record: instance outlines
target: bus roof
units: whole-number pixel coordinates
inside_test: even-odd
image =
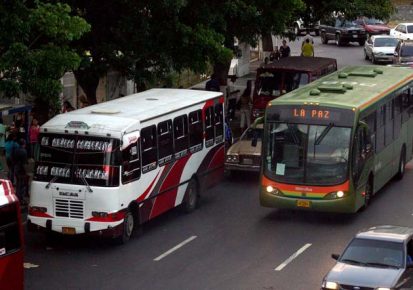
[[[150,90],[94,105],[55,116],[41,127],[43,132],[63,133],[71,129],[82,130],[82,125],[85,125],[89,134],[94,134],[106,136],[107,133],[114,134],[119,137],[118,134],[131,131],[138,129],[139,124],[151,119],[197,104],[199,104],[211,99],[221,96],[222,92],[214,92],[198,90],[178,89],[152,89]],[[71,121],[73,126],[69,125]]]
[[[362,111],[367,108],[371,104],[379,101],[390,92],[402,87],[413,79],[413,70],[395,67],[380,67],[369,65],[364,66],[349,66],[330,74],[303,87],[299,88],[272,101],[269,105],[292,104],[290,105],[307,104],[324,105],[334,107],[356,109]]]
[[[336,65],[336,59],[331,58],[319,57],[312,57],[294,56],[286,57],[274,62],[268,64],[258,69],[257,75],[259,75],[261,71],[277,70],[296,71],[310,72],[319,70],[327,66],[332,64]]]

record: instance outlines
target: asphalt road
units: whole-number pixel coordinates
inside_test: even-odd
[[[235,174],[203,195],[201,208],[191,214],[184,214],[178,210],[174,210],[144,225],[142,234],[136,236],[125,246],[115,246],[106,240],[78,237],[59,237],[52,242],[47,242],[42,234],[26,234],[25,281],[26,289],[199,289],[257,289],[296,290],[319,289],[322,278],[335,262],[330,257],[331,253],[340,253],[352,236],[361,229],[375,225],[390,224],[413,226],[413,164],[408,164],[405,178],[397,182],[392,182],[378,193],[367,210],[353,215],[342,215],[261,208],[258,202],[258,175],[246,173]],[[366,63],[360,46],[337,47],[333,44],[321,45],[316,37],[315,55],[334,57],[338,59],[339,66]],[[291,45],[293,54],[298,54],[299,42]],[[289,258],[296,253],[295,259]]]

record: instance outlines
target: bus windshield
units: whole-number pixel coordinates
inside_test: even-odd
[[[42,134],[39,139],[40,141],[40,153],[36,165],[34,180],[45,181],[50,183],[54,182],[76,184],[81,184],[95,186],[119,186],[120,144],[120,140],[109,138],[55,134]]]
[[[332,123],[325,125],[294,124],[277,122],[278,123],[269,123],[267,127],[267,143],[265,155],[265,173],[279,182],[295,184],[318,185],[331,185],[343,183],[347,178],[351,128],[341,127],[337,127]]]

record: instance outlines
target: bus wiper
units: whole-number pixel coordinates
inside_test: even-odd
[[[90,186],[86,179],[82,174],[81,177],[81,178],[85,185],[88,191],[88,192],[92,193],[93,191]]]
[[[320,135],[315,141],[314,145],[319,145],[324,138],[328,133],[334,125],[334,123],[330,123],[322,132]]]
[[[55,175],[48,183],[45,187],[47,189],[49,189],[52,183],[53,183],[57,180],[59,176]]]
[[[297,145],[301,144],[299,143],[299,139],[295,131],[294,131],[292,126],[290,125],[292,124],[287,123],[287,126],[292,136],[294,144]]]

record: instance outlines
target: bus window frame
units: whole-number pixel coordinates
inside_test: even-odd
[[[151,171],[156,169],[158,164],[158,155],[157,140],[152,141],[153,146],[152,147],[144,148],[143,140],[144,138],[144,134],[147,130],[151,130],[152,132],[152,137],[156,139],[157,139],[157,134],[156,125],[151,125],[141,129],[141,139],[140,137],[141,142],[141,146],[140,150],[141,156],[141,169],[143,174],[145,174]],[[152,161],[152,162],[149,163],[144,165],[144,154],[153,154],[153,152],[155,152],[155,156]]]

